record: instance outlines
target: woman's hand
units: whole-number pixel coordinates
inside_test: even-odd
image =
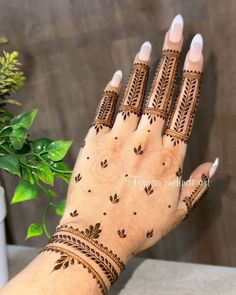
[[[148,41],[144,43],[135,58],[126,89],[115,120],[113,120],[122,77],[121,71],[117,71],[105,89],[94,121],[82,146],[74,169],[68,192],[68,198],[65,213],[50,244],[46,247],[45,251],[53,251],[62,254],[53,266],[55,270],[66,268],[76,262],[80,263],[91,272],[103,292],[114,282],[127,261],[138,252],[151,246],[164,236],[187,216],[195,205],[202,199],[209,185],[208,180],[214,173],[218,164],[218,160],[214,163],[205,163],[199,166],[192,174],[187,184],[181,185],[183,165],[187,146],[197,108],[203,60],[202,51],[203,43],[201,35],[197,34],[193,39],[188,53],[185,60],[180,91],[172,106],[171,101],[175,85],[183,39],[183,19],[177,15],[165,37],[162,55],[149,93],[145,100],[145,90],[148,78],[150,61],[151,45]]]

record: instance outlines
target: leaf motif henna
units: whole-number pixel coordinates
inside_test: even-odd
[[[119,202],[119,198],[118,198],[117,194],[114,194],[114,196],[110,196],[110,200],[112,204],[113,203],[114,204]]]
[[[106,158],[105,160],[100,162],[101,169],[102,168],[106,168],[108,166],[108,162]]]
[[[101,223],[100,225],[100,223],[96,223],[95,226],[90,225],[89,228],[85,229],[85,235],[87,235],[87,237],[95,239],[99,238],[100,234],[103,231],[100,228]]]
[[[151,238],[153,235],[153,229],[149,230],[151,231],[147,231],[146,236],[147,238]]]
[[[143,154],[143,150],[142,149],[141,144],[137,147],[139,148],[134,147],[134,151],[136,155],[140,155]]]
[[[62,255],[56,262],[56,264],[53,270],[56,271],[54,270],[58,270],[62,268],[65,269],[70,265],[73,265],[74,263],[74,259],[70,257],[67,255]]]
[[[131,113],[135,114],[138,116],[142,115],[141,114],[143,97],[145,92],[148,75],[149,70],[149,66],[147,64],[141,63],[135,63],[130,74],[124,95],[121,104],[119,108],[119,113],[121,113],[123,120],[127,120],[125,119],[130,116]]]
[[[122,238],[126,238],[127,234],[126,236],[125,229],[120,229],[122,230],[118,230],[117,232],[121,239]]]
[[[115,106],[117,99],[118,96],[116,92],[112,91],[105,91],[102,98],[100,103],[97,109],[96,116],[92,125],[95,129],[97,135],[101,129],[102,130],[105,126],[111,128],[112,126],[114,116],[115,112]]]
[[[75,177],[75,181],[76,183],[80,181],[82,178],[81,174],[80,173]]]
[[[144,192],[145,191],[147,195],[149,195],[153,194],[154,191],[151,184],[149,185],[148,186],[144,188]]]
[[[178,171],[176,172],[176,176],[179,177],[183,176],[182,175],[182,169],[179,167]]]
[[[74,210],[74,211],[70,213],[71,218],[72,217],[75,217],[79,215],[78,211],[76,210]]]

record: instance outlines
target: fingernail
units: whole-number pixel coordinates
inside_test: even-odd
[[[211,167],[209,171],[209,178],[212,178],[216,171],[218,167],[219,163],[219,158],[217,157]]]
[[[121,70],[117,70],[114,74],[110,83],[111,86],[114,87],[119,87],[122,79],[123,74],[122,76],[122,72]]]
[[[148,41],[147,41],[143,43],[140,49],[139,54],[138,56],[140,60],[145,61],[149,61],[151,53],[152,47],[150,42]]]
[[[174,43],[179,43],[181,41],[183,32],[183,24],[184,26],[183,17],[179,14],[177,15],[176,15],[172,22],[169,33],[169,40]]]
[[[193,62],[199,62],[201,60],[203,45],[203,39],[201,34],[196,34],[192,40],[190,47],[189,56],[189,60]]]

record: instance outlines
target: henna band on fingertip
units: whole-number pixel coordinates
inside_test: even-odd
[[[174,147],[181,142],[186,143],[187,145],[192,130],[194,119],[197,109],[199,99],[201,79],[201,72],[184,70],[183,77],[181,85],[180,93],[177,97],[173,107],[170,113],[164,133],[164,135],[169,136]]]
[[[96,115],[92,125],[95,129],[97,135],[104,127],[112,128],[113,122],[115,112],[115,108],[118,96],[118,94],[114,91],[107,91],[105,90],[96,111]]]
[[[162,51],[162,56],[158,66],[156,72],[148,97],[146,101],[145,106],[143,113],[145,116],[146,114],[150,124],[156,121],[158,117],[166,121],[168,114],[171,100],[176,82],[177,75],[179,64],[180,56],[180,52],[175,50],[167,49]]]
[[[145,93],[147,81],[148,79],[149,70],[149,66],[147,63],[143,63],[140,61],[134,63],[129,77],[122,101],[118,112],[122,114],[123,120],[127,120],[125,119],[130,116],[131,113],[137,115],[138,117],[141,115],[143,102],[143,98]]]

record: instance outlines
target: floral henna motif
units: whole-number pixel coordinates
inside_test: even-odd
[[[94,121],[92,125],[95,129],[97,135],[104,127],[105,126],[111,128],[113,123],[113,120],[115,112],[115,107],[117,99],[118,96],[116,92],[112,91],[105,91],[99,105],[97,109],[96,114]]]
[[[119,202],[119,198],[118,198],[117,194],[114,194],[114,196],[110,196],[110,200],[112,204],[118,203]]]
[[[90,238],[95,239],[99,238],[100,234],[103,231],[100,228],[100,223],[96,223],[95,226],[90,225],[89,228],[85,229],[85,232],[82,231],[83,234],[84,232],[86,236]]]
[[[100,243],[99,245],[98,241],[91,238],[86,235],[85,234],[84,232],[79,230],[79,229],[73,227],[73,226],[62,225],[57,228],[56,233],[64,232],[73,234],[88,242],[94,246],[97,249],[101,251],[105,254],[118,266],[121,271],[124,270],[125,266],[125,265],[118,256],[102,244]]]
[[[141,145],[139,145],[138,148],[134,147],[134,151],[136,155],[140,155],[144,153],[143,152]]]
[[[76,210],[74,210],[74,211],[70,213],[71,218],[72,217],[75,217],[79,215],[78,211]]]
[[[131,113],[135,114],[139,117],[141,115],[142,107],[143,95],[144,97],[148,77],[149,67],[147,64],[141,63],[134,63],[128,82],[121,104],[119,108],[119,113],[121,113],[124,120],[128,117],[129,117]]]
[[[69,267],[70,265],[74,265],[74,262],[78,262],[76,263],[81,265],[88,270],[88,272],[92,274],[98,285],[104,295],[107,293],[107,288],[102,278],[96,270],[87,262],[82,258],[71,251],[67,249],[61,248],[62,247],[48,245],[42,252],[50,251],[51,252],[60,253],[61,255],[60,259],[57,260],[55,266],[53,270],[65,269]]]
[[[124,229],[120,229],[122,230],[118,230],[117,232],[121,239],[122,238],[126,238],[127,235],[126,234]]]
[[[86,256],[96,263],[101,269],[104,273],[109,281],[110,281],[112,285],[118,278],[118,274],[117,272],[110,262],[102,255],[97,251],[92,248],[91,246],[68,234],[67,235],[63,234],[57,233],[52,238],[50,242],[52,244],[58,243],[61,244],[68,246],[78,251]]]
[[[170,105],[171,97],[173,93],[175,85],[177,74],[180,56],[180,52],[173,50],[164,50],[162,53],[162,57],[158,66],[152,86],[147,100],[145,104],[144,114],[147,115],[150,124],[156,121],[157,117],[164,119],[166,119],[168,114]]]
[[[82,178],[81,174],[80,173],[75,177],[75,181],[76,183],[80,181]]]
[[[144,188],[144,192],[145,191],[147,195],[149,195],[153,194],[154,191],[151,184],[149,185],[148,186]]]
[[[153,235],[153,229],[149,231],[147,231],[146,236],[147,238],[151,238]]]
[[[171,111],[164,134],[170,137],[173,144],[175,146],[181,142],[187,143],[191,133],[193,122],[197,108],[199,97],[201,74],[200,72],[188,71],[184,71],[183,76],[182,84],[180,93],[177,98],[175,102],[174,107]],[[177,116],[175,115],[177,110]]]
[[[185,217],[185,219],[187,218],[189,214],[199,203],[202,200],[206,197],[208,191],[209,183],[209,178],[204,174],[202,174],[201,180],[199,184],[197,185],[195,189],[191,194],[191,195],[185,197],[183,201],[186,204],[187,210],[188,211]]]
[[[106,168],[108,166],[108,162],[106,158],[105,160],[100,162],[101,169],[102,168]]]
[[[182,169],[179,167],[178,171],[176,172],[176,176],[179,177],[183,176],[182,175]]]

